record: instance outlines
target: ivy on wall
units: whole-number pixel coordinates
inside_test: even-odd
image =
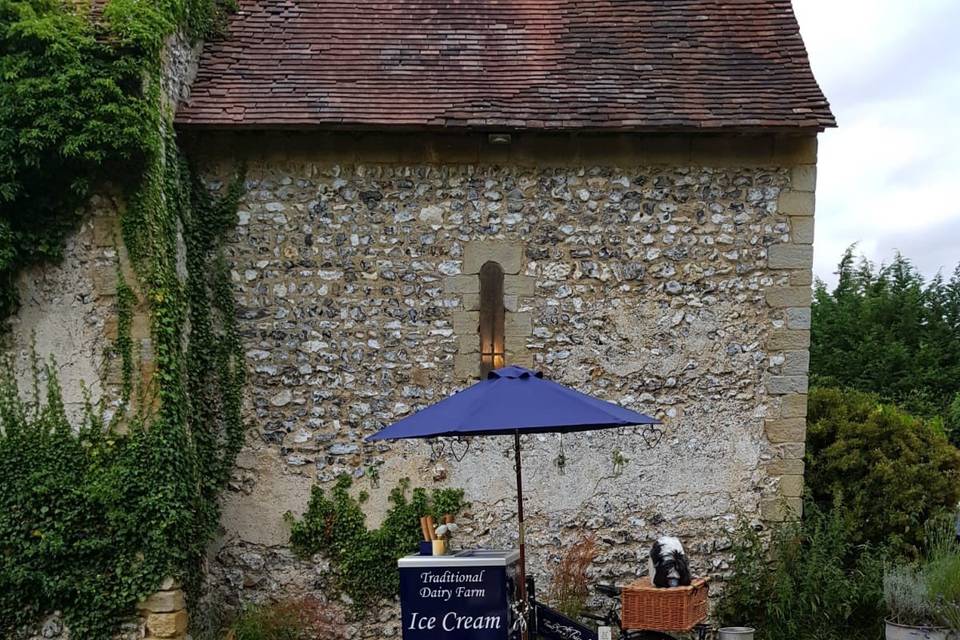
[[[166,198],[143,222],[162,228],[169,224],[174,236],[156,235],[161,242],[138,257],[142,269],[155,279],[149,291],[156,354],[155,399],[128,416],[119,415],[107,425],[91,407],[82,425],[68,424],[52,368],[46,368],[47,400],[20,400],[9,365],[0,384],[0,572],[0,632],[6,637],[44,614],[60,609],[76,637],[108,637],[117,624],[130,615],[137,600],[155,589],[164,576],[175,575],[195,591],[199,578],[199,561],[218,520],[216,496],[225,481],[242,442],[241,397],[244,373],[228,273],[217,250],[228,212],[236,209],[233,197],[214,202],[197,182],[191,188],[185,163],[172,151],[164,172]],[[184,230],[189,277],[183,283],[176,274],[176,220]]]
[[[166,174],[168,195],[159,217],[177,215],[184,230],[190,275],[184,284],[175,276],[175,261],[142,256],[144,270],[156,270],[155,277],[167,286],[149,289],[156,354],[155,397],[130,415],[118,415],[108,424],[92,406],[80,426],[68,423],[53,368],[45,367],[46,397],[20,399],[10,363],[3,365],[0,388],[0,635],[5,637],[57,609],[77,638],[105,638],[133,612],[136,601],[154,590],[165,576],[174,575],[195,593],[200,581],[200,558],[218,520],[216,496],[228,476],[242,441],[241,398],[244,373],[228,274],[217,250],[227,211],[236,206],[231,198],[213,202],[198,183],[188,195],[184,183],[190,173],[173,153]]]
[[[122,404],[126,406],[130,401],[134,383],[133,377],[135,364],[133,348],[132,327],[136,295],[124,277],[122,269],[118,261],[117,268],[117,337],[115,347],[116,353],[121,357],[121,376],[122,380],[121,395]]]
[[[158,103],[161,56],[167,37],[182,26],[192,38],[201,38],[217,31],[230,0],[108,0],[97,13],[91,0],[0,0],[0,235],[0,317],[7,317],[18,305],[14,280],[24,266],[61,257],[63,240],[82,218],[80,212],[95,187],[109,180],[134,189],[154,153],[163,117]]]
[[[417,551],[422,535],[419,523],[421,516],[431,515],[440,523],[444,514],[457,514],[468,505],[464,500],[464,491],[459,489],[438,489],[429,494],[422,488],[415,488],[408,500],[409,481],[405,479],[390,492],[389,500],[391,505],[379,529],[369,530],[361,505],[369,498],[365,491],[355,498],[348,493],[352,483],[350,475],[341,475],[328,498],[321,487],[314,485],[306,514],[299,520],[288,519],[292,522],[291,543],[296,553],[306,557],[319,553],[326,555],[333,564],[338,587],[360,608],[365,608],[384,598],[394,598],[399,591],[399,575],[396,562],[398,558]]]
[[[63,239],[81,218],[80,207],[109,176],[124,193],[127,206],[121,217],[122,236],[150,316],[153,371],[145,402],[129,403],[140,370],[129,334],[137,294],[118,274],[118,352],[122,359],[124,410],[107,422],[93,405],[80,425],[67,421],[53,367],[35,367],[34,393],[23,398],[7,365],[0,373],[0,633],[9,638],[53,611],[61,611],[74,638],[108,638],[133,612],[136,601],[155,590],[164,577],[172,575],[196,595],[203,551],[218,522],[217,494],[226,481],[243,438],[241,403],[244,374],[229,273],[220,250],[223,235],[234,223],[242,181],[239,176],[222,199],[213,199],[178,151],[169,111],[161,97],[162,49],[169,35],[183,27],[196,38],[214,31],[225,4],[219,0],[109,0],[97,14],[77,0],[0,0],[0,179],[0,313],[7,315],[16,305],[14,278],[25,265],[59,256]]]

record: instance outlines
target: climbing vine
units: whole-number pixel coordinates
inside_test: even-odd
[[[0,0],[0,237],[0,319],[9,315],[17,306],[15,278],[25,266],[61,257],[63,241],[82,218],[82,209],[94,189],[108,180],[123,188],[135,188],[156,149],[156,139],[163,117],[157,100],[162,51],[168,36],[181,28],[193,39],[216,33],[230,4],[229,0],[112,0],[94,3],[89,0]]]
[[[391,505],[379,529],[368,530],[361,505],[369,498],[364,490],[355,498],[348,493],[352,483],[350,476],[344,475],[337,480],[329,498],[320,486],[314,486],[308,508],[302,519],[296,520],[288,516],[292,523],[291,542],[295,551],[305,557],[318,553],[326,555],[333,563],[338,587],[361,609],[382,599],[395,597],[399,589],[399,574],[396,563],[398,558],[416,551],[422,536],[419,521],[421,516],[432,515],[438,523],[444,514],[457,514],[467,506],[462,489],[438,489],[429,494],[425,489],[415,488],[408,500],[409,481],[404,479],[391,492],[389,498]]]
[[[121,360],[123,405],[107,419],[102,407],[88,406],[81,419],[68,420],[53,366],[35,367],[33,394],[21,395],[8,362],[0,370],[0,634],[10,638],[54,611],[60,611],[74,638],[108,638],[133,612],[136,601],[155,590],[164,577],[173,576],[197,594],[202,554],[218,522],[217,495],[228,477],[243,437],[241,406],[244,373],[229,272],[221,251],[222,238],[234,223],[242,180],[240,174],[222,198],[212,198],[177,147],[170,110],[162,98],[162,52],[169,35],[179,30],[196,39],[214,32],[228,4],[220,0],[113,0],[95,5],[59,0],[0,0],[0,175],[0,315],[8,315],[16,306],[14,279],[21,269],[35,262],[59,258],[64,237],[75,228],[89,195],[109,179],[123,192],[126,206],[121,218],[122,238],[139,286],[131,287],[118,264],[116,351]],[[135,308],[149,310],[152,346],[148,354],[134,354],[131,329]],[[136,383],[144,382],[143,402],[130,401]]]
[[[241,397],[244,373],[228,272],[218,249],[229,211],[236,211],[237,186],[222,200],[213,200],[198,181],[192,180],[186,164],[172,146],[163,165],[163,197],[135,221],[171,231],[173,235],[156,234],[157,246],[141,245],[137,263],[153,280],[148,290],[156,366],[151,401],[140,404],[130,415],[119,413],[108,423],[94,407],[89,407],[79,425],[68,422],[52,365],[37,370],[35,388],[46,387],[46,397],[20,398],[10,362],[3,363],[0,381],[0,591],[0,635],[7,637],[54,610],[60,610],[75,637],[105,638],[133,612],[136,601],[154,590],[165,576],[173,575],[196,593],[203,550],[218,521],[216,495],[227,478],[242,441]],[[189,276],[182,282],[176,274],[176,225],[183,230]],[[129,349],[128,330],[121,328],[117,344]]]

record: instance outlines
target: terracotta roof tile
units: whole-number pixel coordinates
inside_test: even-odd
[[[836,125],[827,101],[813,77],[790,0],[367,0],[241,0],[224,39],[205,44],[191,97],[176,117],[180,125],[260,127],[463,128],[629,130],[740,129],[819,129]]]

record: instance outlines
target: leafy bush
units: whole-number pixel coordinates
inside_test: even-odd
[[[714,614],[719,623],[727,626],[760,625],[767,617],[766,609],[772,581],[771,571],[772,566],[768,558],[768,543],[761,534],[763,530],[762,525],[753,525],[742,517],[734,534],[732,550],[734,576],[724,583],[721,597],[717,603]]]
[[[960,453],[931,422],[916,418],[894,406],[880,403],[875,396],[859,392],[817,388],[810,393],[808,411],[806,479],[808,493],[822,508],[839,499],[848,507],[850,520],[857,523],[851,535],[854,543],[889,544],[899,551],[916,555],[924,540],[924,525],[932,517],[954,506],[960,498]]]
[[[396,564],[397,559],[416,551],[422,538],[420,518],[430,514],[439,522],[444,514],[457,514],[466,506],[463,489],[437,489],[429,496],[423,488],[415,488],[410,499],[405,496],[410,482],[404,479],[390,494],[391,506],[380,528],[368,531],[361,505],[369,497],[364,491],[355,499],[348,493],[352,483],[350,476],[344,474],[337,481],[328,499],[320,486],[313,487],[307,511],[300,521],[292,521],[291,542],[294,550],[304,557],[323,552],[335,565],[338,587],[351,598],[358,607],[368,606],[381,599],[396,597],[399,590],[399,574]]]
[[[734,546],[734,576],[726,585],[715,613],[721,624],[734,626],[747,625],[756,627],[759,640],[853,640],[878,638],[883,617],[882,598],[882,566],[880,551],[870,547],[861,547],[853,542],[851,523],[842,506],[837,505],[827,512],[821,511],[815,504],[807,503],[804,521],[781,524],[773,529],[768,548],[761,533],[744,521],[738,526]]]
[[[330,610],[318,599],[309,596],[299,599],[263,605],[256,605],[246,608],[229,628],[224,640],[344,640],[343,622],[338,615]]]

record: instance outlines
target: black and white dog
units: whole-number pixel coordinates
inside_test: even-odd
[[[653,585],[659,588],[666,588],[691,585],[691,577],[687,559],[680,540],[674,537],[663,536],[659,538],[650,550],[649,559],[649,574]]]

